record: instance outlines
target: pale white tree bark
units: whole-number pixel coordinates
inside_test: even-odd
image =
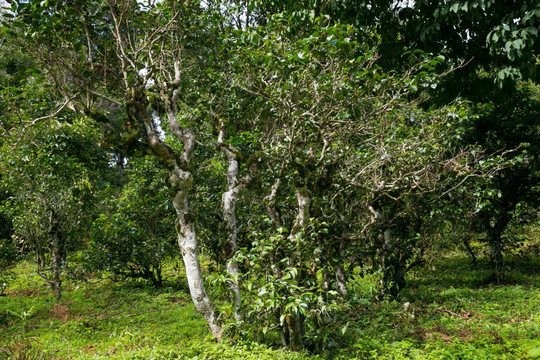
[[[277,229],[282,226],[281,220],[278,213],[276,208],[276,204],[277,192],[281,184],[281,178],[278,176],[276,179],[274,184],[272,185],[270,194],[266,196],[263,200],[265,204],[266,210],[269,217],[272,222]]]
[[[218,147],[225,155],[228,161],[227,182],[228,188],[222,197],[222,210],[223,218],[227,226],[227,248],[224,255],[227,257],[226,270],[231,278],[229,284],[232,300],[234,307],[234,316],[236,320],[242,320],[241,307],[241,297],[239,281],[241,275],[238,263],[233,257],[237,250],[237,243],[238,233],[236,217],[236,203],[241,192],[247,185],[251,179],[249,174],[238,180],[239,170],[239,165],[238,160],[240,153],[232,146],[225,141],[225,125],[223,121],[220,121],[221,127],[218,138]]]
[[[347,292],[346,277],[345,272],[343,268],[343,264],[342,261],[340,261],[334,265],[335,276],[338,289],[339,293],[345,298],[347,297],[348,291]],[[343,259],[345,255],[344,252],[344,246],[340,242],[339,247],[339,254],[341,259]]]
[[[309,224],[310,216],[310,208],[311,200],[305,181],[302,186],[297,186],[295,190],[298,206],[297,215],[289,236],[289,240],[296,241],[302,234]],[[300,350],[304,348],[303,337],[303,321],[299,315],[294,316],[290,315],[285,318],[288,329],[289,337],[289,345],[292,350]]]
[[[170,180],[176,182],[180,187],[173,200],[179,223],[178,230],[178,241],[181,251],[191,296],[194,303],[197,309],[204,317],[207,322],[214,337],[220,339],[222,335],[222,330],[217,320],[215,309],[205,289],[204,282],[197,252],[198,243],[194,226],[188,218],[188,199],[189,187],[191,184],[191,174],[185,179],[180,179],[173,173]]]
[[[222,329],[217,319],[215,308],[206,291],[197,251],[198,247],[198,242],[194,225],[189,216],[189,203],[188,199],[193,181],[193,175],[188,169],[195,145],[195,135],[191,130],[183,127],[179,124],[176,110],[179,91],[177,87],[180,81],[180,70],[179,63],[175,61],[175,80],[166,93],[162,93],[164,100],[168,122],[173,135],[180,139],[184,145],[184,150],[179,159],[173,156],[170,162],[171,171],[170,176],[171,183],[176,192],[172,202],[176,211],[178,220],[178,242],[182,255],[189,287],[192,299],[197,309],[205,318],[214,337],[220,339],[222,335]],[[160,143],[164,146],[154,132],[148,132],[150,143]],[[150,118],[144,121],[153,128],[153,124]],[[160,146],[156,146],[158,152],[161,152]]]
[[[297,198],[298,206],[298,210],[296,218],[291,231],[291,238],[296,238],[300,236],[302,231],[309,225],[310,213],[310,208],[311,200],[306,184],[301,187],[296,187],[295,193]]]
[[[193,174],[189,169],[189,165],[195,146],[195,136],[191,129],[182,127],[178,121],[176,108],[179,91],[177,87],[180,81],[180,67],[175,64],[175,80],[168,86],[162,83],[163,89],[161,94],[164,101],[168,124],[174,136],[183,141],[184,149],[180,156],[177,156],[173,150],[158,137],[153,120],[147,109],[147,102],[142,87],[139,92],[134,92],[131,103],[137,110],[137,114],[141,119],[145,127],[149,145],[153,153],[169,170],[171,185],[175,193],[172,200],[178,218],[178,242],[182,255],[191,296],[196,308],[204,317],[207,322],[214,337],[218,339],[222,338],[222,329],[218,321],[215,308],[206,291],[197,251],[198,243],[194,224],[189,215],[189,196],[193,182]]]
[[[58,223],[53,209],[49,209],[49,221],[48,244],[52,262],[52,280],[43,272],[42,272],[45,261],[42,257],[38,255],[38,273],[51,287],[57,301],[61,300],[61,289],[60,268],[61,264],[60,243],[60,235],[58,232]]]

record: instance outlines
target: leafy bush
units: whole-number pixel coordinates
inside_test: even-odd
[[[236,255],[247,270],[242,283],[245,291],[243,302],[247,322],[254,324],[250,334],[256,340],[275,344],[287,342],[286,338],[293,335],[287,330],[293,320],[299,323],[306,348],[319,351],[336,347],[339,343],[340,329],[336,328],[332,319],[341,311],[340,296],[337,291],[325,288],[320,268],[321,260],[313,256],[317,242],[309,242],[308,239],[317,236],[321,229],[316,229],[305,236],[292,239],[283,235],[287,230],[281,229],[280,233],[267,238],[262,234],[253,234],[251,250],[244,249]]]
[[[176,235],[174,225],[174,212],[167,193],[168,187],[164,180],[166,178],[151,159],[138,159],[129,164],[130,168],[126,170],[128,181],[118,195],[112,194],[105,200],[103,211],[93,223],[91,233],[90,251],[86,255],[87,265],[91,270],[110,271],[114,277],[122,278],[142,278],[150,281],[157,286],[162,286],[162,264],[165,259],[170,257],[177,252],[175,243]]]

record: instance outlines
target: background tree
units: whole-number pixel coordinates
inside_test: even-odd
[[[51,285],[58,300],[61,295],[61,274],[67,263],[68,255],[79,248],[86,236],[88,226],[92,218],[92,205],[95,188],[96,170],[106,164],[106,159],[95,144],[97,137],[96,129],[86,127],[85,123],[75,120],[72,124],[54,120],[50,122],[36,124],[27,130],[26,138],[6,137],[2,149],[2,157],[0,165],[11,196],[8,201],[13,223],[13,234],[23,251],[30,251],[36,255],[40,275]]]
[[[498,177],[506,178],[514,165],[517,173],[524,171],[513,158],[523,158],[525,149],[520,143],[526,143],[535,129],[535,125],[525,120],[520,120],[514,109],[528,108],[529,113],[537,104],[533,102],[524,107],[523,98],[532,98],[520,89],[526,81],[538,82],[538,32],[540,21],[540,10],[536,1],[510,1],[488,2],[472,0],[468,1],[418,1],[402,2],[400,6],[388,8],[382,12],[388,21],[380,29],[384,44],[380,47],[383,60],[381,64],[387,69],[398,69],[407,66],[406,59],[400,55],[405,51],[417,49],[444,56],[448,65],[466,64],[444,78],[435,89],[429,89],[430,99],[423,105],[440,107],[459,98],[471,101],[475,104],[470,110],[479,116],[469,116],[470,135],[463,137],[463,146],[479,143],[484,146],[487,154],[505,154],[508,167]],[[489,238],[496,239],[506,226],[502,225],[506,221],[495,221],[495,213],[506,214],[502,217],[512,218],[515,207],[520,201],[486,201],[490,203],[489,210],[475,213],[477,201],[473,201],[469,211],[476,219],[472,224],[477,230],[485,232]],[[481,179],[478,184],[481,195],[493,198],[493,194],[502,194],[504,185],[496,180],[487,185]],[[524,139],[520,142],[517,135],[511,140],[504,138],[511,132],[508,123],[519,124]],[[499,245],[493,245],[490,250],[492,263],[499,266],[501,259]],[[518,191],[531,193],[535,191],[527,179],[517,187],[528,190]],[[520,148],[520,152],[512,152],[509,145]],[[526,179],[531,175],[517,177],[513,180]],[[498,244],[499,240],[488,240],[487,243]],[[497,114],[487,109],[497,107]],[[517,196],[524,200],[527,196]],[[484,142],[488,137],[490,144]]]
[[[174,212],[168,196],[169,188],[162,170],[151,158],[141,158],[130,161],[123,174],[126,182],[120,191],[110,191],[108,195],[101,203],[100,208],[101,212],[92,225],[89,246],[84,253],[90,269],[94,271],[107,271],[117,279],[132,278],[141,278],[151,281],[157,288],[163,285],[162,267],[163,262],[175,257],[175,233]]]
[[[506,151],[504,158],[510,165],[484,182],[479,183],[475,191],[476,199],[474,214],[476,229],[485,232],[485,239],[489,247],[489,253],[492,262],[499,270],[503,264],[502,251],[508,243],[508,237],[505,241],[504,236],[513,221],[529,221],[537,216],[536,208],[540,199],[538,191],[538,155],[540,107],[538,86],[531,83],[523,83],[515,91],[507,90],[504,96],[491,103],[484,104],[479,111],[481,115],[471,125],[467,140],[471,142],[478,142],[488,153],[494,153],[503,149],[516,149],[516,151]]]
[[[480,143],[488,154],[505,153],[505,159],[511,165],[494,176],[492,181],[479,183],[477,193],[480,197],[472,211],[476,219],[473,225],[479,230],[485,232],[492,264],[499,268],[502,264],[502,235],[521,204],[534,204],[536,200],[534,180],[536,151],[534,146],[528,149],[521,144],[536,143],[537,125],[538,103],[535,99],[537,90],[527,80],[538,81],[538,32],[540,21],[540,10],[536,1],[503,1],[494,3],[474,1],[453,2],[417,2],[414,7],[414,16],[410,18],[409,31],[416,31],[419,35],[415,45],[429,51],[443,53],[450,59],[470,61],[467,66],[448,77],[434,95],[434,101],[446,101],[461,95],[477,104],[474,109],[478,114],[477,121],[471,121],[469,135],[463,138],[469,144]],[[524,164],[522,158],[530,158],[531,162]],[[510,150],[520,148],[515,152]]]

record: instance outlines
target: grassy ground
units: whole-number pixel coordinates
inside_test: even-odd
[[[540,359],[540,262],[538,257],[525,261],[517,259],[508,259],[503,278],[497,284],[490,270],[480,264],[478,269],[472,268],[468,259],[462,257],[446,258],[409,275],[409,288],[403,292],[400,301],[367,304],[364,309],[366,316],[359,316],[352,327],[361,333],[354,339],[353,348],[357,349],[353,356],[364,359]],[[344,357],[350,357],[351,351]]]
[[[374,302],[376,276],[353,277],[349,284],[353,294],[347,311],[337,322],[344,325],[335,337],[340,346],[327,356],[346,359],[540,359],[540,260],[538,256],[527,259],[509,258],[503,278],[496,284],[481,264],[475,270],[463,255],[440,260],[409,275],[409,287],[398,301]],[[6,291],[7,296],[0,297],[0,359],[309,359],[315,360],[316,356],[269,349],[259,345],[218,344],[209,337],[204,320],[195,311],[183,282],[175,280],[167,283],[168,287],[158,290],[139,282],[113,283],[107,280],[83,283],[67,281],[63,301],[55,302],[50,292],[31,264],[23,261],[14,270]]]
[[[103,280],[96,283],[67,283],[61,302],[56,302],[41,278],[37,276],[33,265],[23,262],[14,269],[15,280],[10,281],[6,296],[0,298],[0,359],[198,359],[250,359],[243,354],[256,353],[255,359],[302,359],[301,354],[270,350],[260,346],[231,346],[226,343],[218,344],[210,337],[204,319],[197,313],[183,284],[170,281],[169,286],[158,290],[145,283],[135,281],[120,283]]]

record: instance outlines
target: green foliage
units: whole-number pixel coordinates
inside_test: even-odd
[[[473,205],[462,203],[463,207],[474,207],[474,221],[469,227],[479,233],[485,233],[484,239],[489,244],[499,246],[501,250],[512,243],[511,229],[522,224],[537,220],[537,210],[539,189],[536,185],[538,181],[539,137],[538,119],[540,115],[540,103],[538,99],[538,87],[531,83],[523,83],[516,92],[507,93],[498,101],[477,107],[478,117],[472,117],[464,140],[470,143],[474,142],[480,144],[486,152],[495,155],[487,160],[495,164],[505,164],[493,176],[474,183],[474,188],[470,194]],[[495,257],[491,254],[494,263],[500,262]],[[466,199],[465,193],[462,197]]]
[[[204,320],[190,302],[189,294],[175,286],[158,289],[147,284],[133,281],[121,283],[113,283],[109,281],[77,283],[66,282],[66,289],[63,300],[59,303],[53,303],[38,278],[32,275],[37,269],[29,262],[20,262],[15,269],[18,280],[10,285],[8,297],[0,298],[0,317],[5,312],[9,313],[0,336],[0,359],[26,354],[45,359],[53,358],[142,359],[194,359],[270,359],[299,360],[317,358],[301,353],[294,353],[276,350],[254,343],[244,343],[232,344],[225,342],[219,344],[208,337]],[[165,264],[166,277],[173,276],[171,264]],[[26,312],[25,321],[12,313],[21,315]],[[179,281],[186,282],[183,276]]]
[[[0,269],[2,269],[0,272],[0,282],[5,272],[11,264],[13,264],[18,257],[17,249],[12,239],[10,238],[0,238]]]
[[[77,249],[83,242],[89,220],[92,214],[92,203],[96,190],[94,185],[100,171],[106,163],[103,154],[95,144],[97,137],[96,129],[77,119],[72,119],[72,123],[57,121],[47,121],[31,126],[25,134],[8,133],[1,149],[2,155],[0,166],[3,170],[3,184],[11,195],[7,200],[4,207],[12,221],[14,245],[21,252],[31,252],[36,256],[40,269],[48,282],[53,281],[59,289],[58,273],[66,266],[67,255]],[[46,273],[50,270],[57,275],[54,281]]]
[[[340,309],[340,296],[336,290],[328,289],[323,285],[322,272],[328,270],[323,268],[323,261],[318,235],[328,232],[323,223],[319,226],[313,226],[304,234],[294,239],[288,238],[286,229],[280,229],[278,234],[267,238],[264,234],[252,234],[250,250],[244,249],[237,254],[236,258],[245,270],[242,282],[244,292],[243,305],[246,316],[246,323],[255,325],[251,329],[256,339],[267,339],[275,342],[279,341],[279,336],[288,318],[302,318],[305,326],[304,335],[307,347],[319,351],[336,345],[337,334],[332,334],[329,328],[332,318]],[[238,331],[245,333],[241,326]]]
[[[455,77],[461,82],[469,83],[466,77],[476,78],[475,69],[482,69],[489,73],[493,84],[499,87],[515,84],[520,78],[537,78],[535,59],[538,55],[538,37],[537,30],[540,19],[540,10],[536,1],[499,1],[495,2],[474,0],[457,0],[453,1],[415,1],[411,8],[405,8],[400,11],[401,22],[395,22],[406,42],[410,42],[413,47],[447,55],[456,61],[471,61],[469,67]],[[471,92],[478,92],[478,88],[470,87]],[[449,85],[455,80],[449,79]]]
[[[128,162],[128,169],[122,170],[126,183],[119,192],[112,191],[102,203],[101,208],[101,213],[92,225],[89,248],[85,255],[85,261],[90,270],[96,271],[106,271],[121,278],[129,277],[146,279],[150,281],[156,286],[162,286],[162,266],[164,261],[175,257],[177,252],[174,211],[170,202],[168,193],[169,189],[164,172],[157,163],[150,158],[141,158]]]

